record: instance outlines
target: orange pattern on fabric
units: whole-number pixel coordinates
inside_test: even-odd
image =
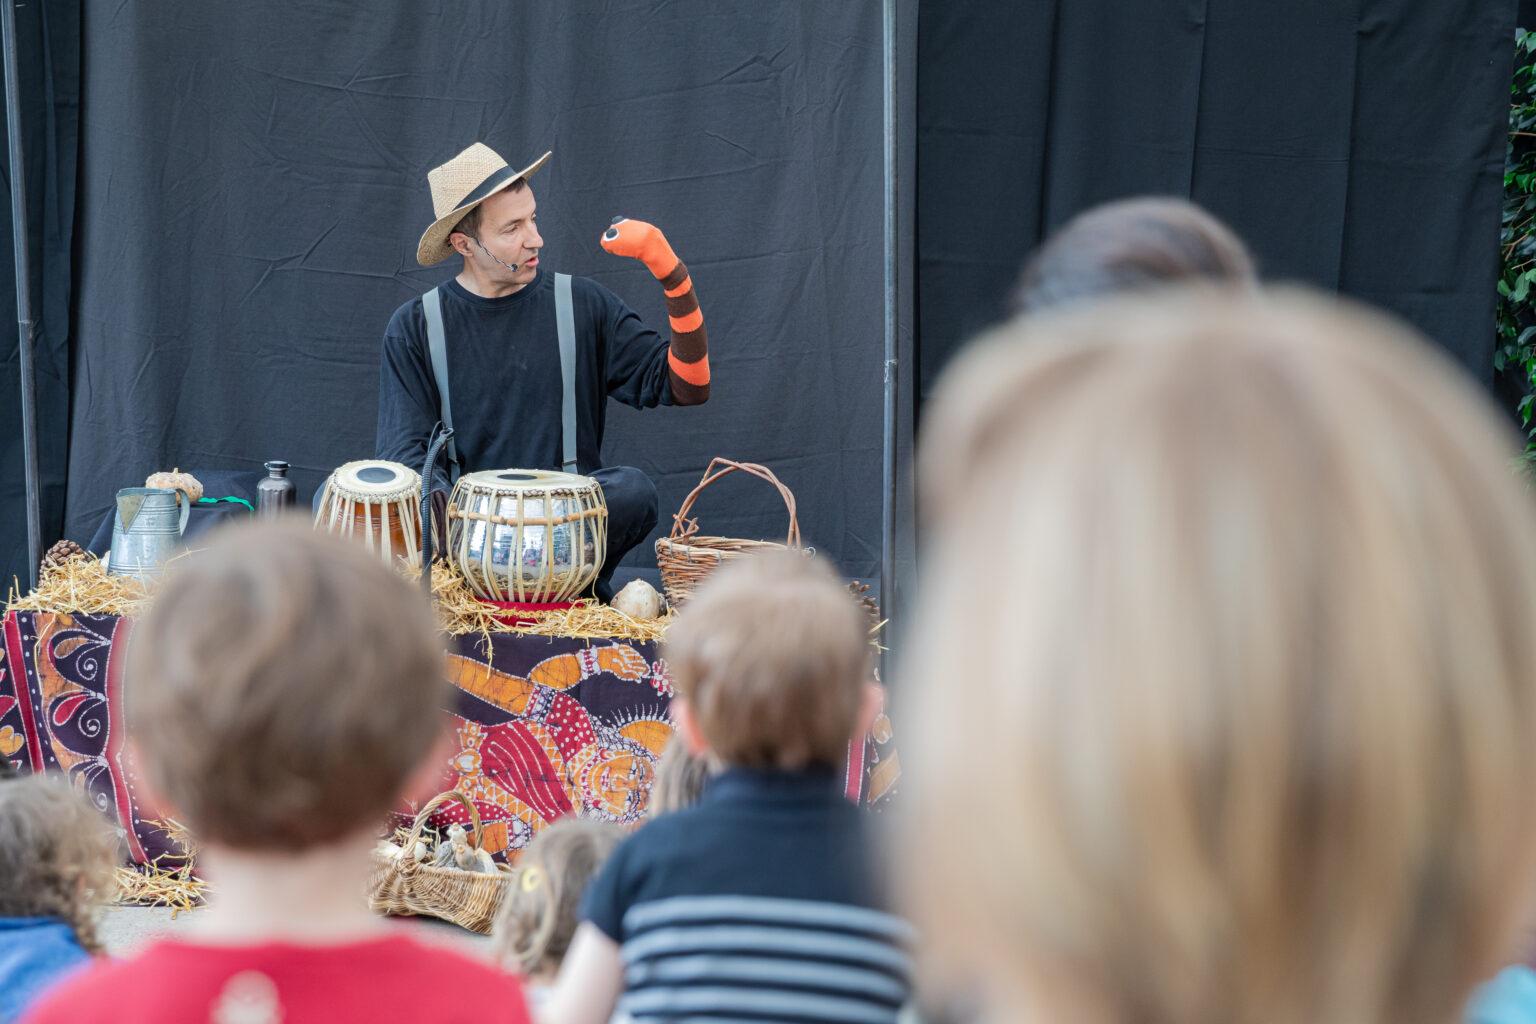
[[[893,752],[884,760],[875,765],[870,772],[870,789],[867,800],[871,803],[879,801],[900,779],[901,769],[898,755]]]
[[[535,690],[534,685],[525,679],[495,670],[491,666],[454,654],[446,655],[446,675],[451,684],[513,714],[523,714]]]
[[[49,708],[56,698],[68,696],[90,696],[87,692],[61,675],[56,668],[53,658],[45,655],[54,636],[65,630],[74,628],[74,619],[68,614],[39,614],[34,618],[39,656],[35,660],[35,668],[41,699],[39,708]],[[57,757],[60,768],[66,773],[74,766],[92,760],[69,750],[57,742],[49,744],[51,752]],[[72,651],[80,645],[70,638],[59,645],[58,657],[62,657],[66,648]],[[100,670],[104,674],[107,670],[104,660]]]
[[[597,650],[597,663],[599,668],[625,680],[638,681],[645,678],[650,673],[650,666],[644,657],[632,647],[617,645]],[[574,658],[574,655],[561,656]]]
[[[574,654],[565,654],[553,657],[542,662],[535,666],[529,675],[530,680],[544,686],[563,691],[581,681],[582,677],[581,665]]]
[[[659,757],[674,731],[667,723],[651,720],[639,720],[620,728],[620,734],[639,743]]]

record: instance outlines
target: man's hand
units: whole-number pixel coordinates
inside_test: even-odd
[[[640,259],[657,279],[666,278],[678,264],[678,259],[661,230],[646,222],[618,217],[603,235],[599,243],[605,250],[616,255]]]

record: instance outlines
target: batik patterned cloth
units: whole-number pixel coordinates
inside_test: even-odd
[[[668,710],[673,691],[665,663],[652,643],[494,634],[488,639],[477,634],[455,636],[445,658],[445,674],[454,687],[448,712],[458,747],[445,769],[440,788],[458,790],[473,800],[485,830],[485,847],[494,853],[516,854],[549,822],[572,813],[630,825],[643,819],[656,763],[672,731]],[[135,862],[177,866],[184,853],[137,794],[137,769],[123,741],[122,658],[132,621],[108,615],[8,612],[4,617],[0,661],[0,754],[22,771],[64,772],[116,825]],[[846,781],[848,798],[877,806],[890,795],[899,772],[888,718],[881,716],[867,742],[850,744]],[[432,821],[438,827],[468,818],[461,805],[446,805]],[[394,825],[409,825],[412,808],[402,806],[394,816]]]
[[[478,636],[455,637],[455,648],[446,655],[447,676],[456,688],[452,716],[459,749],[451,758],[440,788],[456,790],[473,799],[485,829],[484,847],[493,853],[523,849],[535,833],[559,817],[575,814],[629,825],[642,820],[657,760],[672,732],[668,711],[673,689],[653,643],[499,636],[487,647]],[[448,804],[434,823],[468,820],[461,804]]]
[[[139,800],[135,784],[137,770],[124,741],[121,656],[132,621],[111,615],[8,612],[3,619],[3,655],[0,659],[0,754],[23,772],[49,771],[66,774],[77,789],[114,822],[134,862],[178,866],[182,851]]]

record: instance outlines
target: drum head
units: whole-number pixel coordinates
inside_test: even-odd
[[[463,475],[459,482],[460,486],[472,486],[478,489],[495,492],[529,489],[568,488],[583,490],[591,487],[594,481],[589,477],[557,471],[513,468],[509,469],[480,471]]]
[[[333,491],[344,496],[377,503],[399,500],[420,495],[420,475],[401,463],[383,460],[360,460],[345,464],[333,472],[330,482]]]

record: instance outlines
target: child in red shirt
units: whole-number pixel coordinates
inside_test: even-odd
[[[530,1019],[517,981],[493,967],[410,937],[409,928],[372,916],[365,902],[365,881],[380,820],[402,793],[421,793],[436,775],[442,689],[441,651],[429,608],[420,594],[362,548],[295,523],[234,528],[178,567],[132,634],[125,677],[125,705],[138,767],[163,812],[186,824],[200,842],[199,866],[215,894],[181,940],[157,943],[132,959],[91,968],[33,1007],[30,1024],[66,1022],[261,1024],[395,1020],[524,1024]]]

